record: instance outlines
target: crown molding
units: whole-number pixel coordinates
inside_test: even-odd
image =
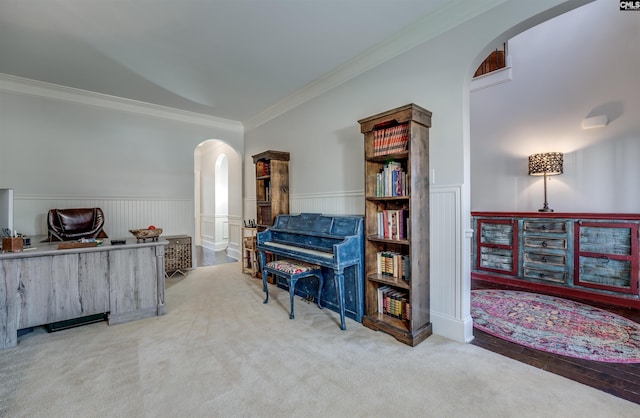
[[[177,121],[187,123],[242,132],[244,131],[242,123],[238,121],[216,117],[138,101],[64,86],[14,76],[6,74],[0,74],[0,91],[4,91],[86,105],[101,107],[121,111]]]
[[[508,0],[452,0],[446,2],[442,6],[418,20],[413,24],[400,31],[390,38],[371,48],[330,72],[279,101],[264,111],[245,122],[245,130],[253,129],[319,96],[369,70],[400,55],[477,16],[507,1]]]

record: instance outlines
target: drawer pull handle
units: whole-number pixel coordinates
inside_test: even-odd
[[[601,256],[603,257],[600,257],[600,261],[605,264],[609,262],[609,257],[605,256]]]
[[[548,245],[546,241],[544,241],[541,243],[542,247],[547,247],[547,245]]]
[[[541,228],[542,229],[544,230],[548,228],[547,227],[546,224],[543,224]]]
[[[544,263],[548,262],[547,261],[547,258],[546,257],[542,257],[542,260],[540,260]]]

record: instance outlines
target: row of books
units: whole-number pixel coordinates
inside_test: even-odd
[[[404,170],[399,162],[394,161],[390,161],[382,168],[380,172],[376,174],[376,197],[383,197],[408,196],[408,187],[407,174]]]
[[[408,211],[403,209],[386,209],[377,213],[378,236],[385,239],[398,240],[406,240],[409,235],[409,222]]]
[[[261,176],[266,176],[270,175],[270,164],[264,161],[259,161],[257,162],[256,163],[256,176],[260,177]]]
[[[411,320],[411,306],[406,293],[386,285],[378,288],[378,311],[384,314],[398,319],[407,320]]]
[[[410,259],[409,255],[404,255],[400,253],[389,251],[381,251],[376,254],[377,258],[377,272],[378,274],[395,278],[399,278],[409,282],[411,269],[410,264]]]
[[[401,152],[407,150],[407,146],[409,138],[409,123],[405,123],[399,125],[374,131],[374,156],[384,155],[394,153]]]

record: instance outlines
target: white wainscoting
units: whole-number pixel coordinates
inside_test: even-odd
[[[469,287],[464,285],[464,280],[471,280],[463,276],[463,244],[464,234],[461,222],[461,187],[432,187],[430,194],[430,217],[432,221],[430,225],[430,296],[431,318],[434,333],[461,342],[468,340],[467,335],[472,326],[471,318],[469,312],[469,306],[463,306],[462,301],[469,300],[461,295]]]
[[[240,216],[233,216],[229,215],[227,219],[228,219],[228,239],[227,256],[235,259],[240,260],[242,251],[241,247],[242,227],[242,220]]]
[[[215,234],[216,228],[215,215],[211,214],[200,214],[200,227],[201,241],[202,247],[211,250],[215,251]]]
[[[202,247],[215,251],[221,251],[227,249],[229,242],[229,215],[201,214],[201,229]]]
[[[188,199],[142,198],[114,197],[87,198],[56,196],[24,196],[17,195],[15,199],[15,217],[14,221],[15,229],[27,235],[35,236],[47,234],[47,215],[49,210],[53,208],[63,209],[68,208],[101,207],[105,216],[105,232],[112,238],[124,238],[131,237],[130,229],[140,229],[152,225],[163,229],[163,235],[183,235],[194,236],[194,212],[193,201]]]

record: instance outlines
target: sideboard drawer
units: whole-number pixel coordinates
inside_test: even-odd
[[[561,270],[548,270],[525,267],[523,269],[525,279],[526,278],[548,281],[558,283],[565,283],[566,279],[566,275],[565,271]]]
[[[523,228],[525,232],[556,233],[566,233],[567,229],[566,222],[562,221],[547,220],[543,221],[539,221],[523,221]]]
[[[620,255],[628,256],[633,254],[632,249],[633,240],[637,238],[637,225],[627,224],[614,225],[609,224],[584,223],[579,225],[579,251],[585,252]]]
[[[487,247],[483,247],[480,249],[479,268],[497,271],[510,272],[514,270],[514,255],[513,250],[509,249]]]
[[[567,240],[563,238],[554,238],[538,237],[524,236],[524,246],[531,248],[548,249],[567,250]]]
[[[476,246],[475,261],[477,269],[510,275],[516,275],[518,265],[518,222],[512,219],[492,219],[490,220],[478,220],[476,226],[478,233],[476,239]]]
[[[566,266],[566,255],[549,254],[532,252],[525,252],[524,262],[532,262],[544,264],[550,264],[560,266]]]

